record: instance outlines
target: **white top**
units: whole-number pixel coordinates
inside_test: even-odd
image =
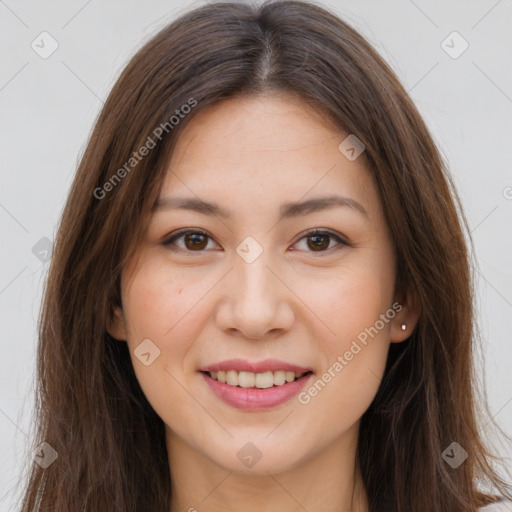
[[[499,502],[490,504],[480,509],[481,512],[512,512],[512,502],[508,501],[501,501]]]

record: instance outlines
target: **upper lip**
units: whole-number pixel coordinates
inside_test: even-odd
[[[241,359],[233,359],[223,361],[203,367],[200,371],[214,372],[215,371],[225,371],[234,370],[239,372],[244,371],[255,373],[263,373],[269,371],[278,371],[280,370],[293,372],[298,374],[308,372],[313,370],[301,366],[274,359],[268,359],[257,362],[252,362]]]

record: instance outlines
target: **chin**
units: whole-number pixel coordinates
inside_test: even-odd
[[[215,464],[229,471],[240,474],[268,476],[268,473],[275,474],[285,472],[295,468],[307,458],[303,445],[297,446],[283,443],[282,440],[275,440],[265,439],[267,432],[260,438],[252,437],[253,441],[248,441],[248,436],[239,441],[234,439],[227,440],[225,447],[221,452],[205,453]]]

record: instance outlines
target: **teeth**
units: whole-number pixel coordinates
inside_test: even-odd
[[[285,372],[285,379],[287,382],[291,382],[295,379],[295,375],[294,372]]]
[[[240,371],[238,377],[238,382],[239,386],[246,388],[255,386],[255,374],[250,372],[242,371]]]
[[[263,389],[272,387],[274,384],[273,372],[269,371],[268,372],[260,373],[255,374],[255,387]]]
[[[274,374],[274,384],[277,385],[283,385],[286,381],[286,377],[285,379],[286,373],[285,371],[275,371]]]
[[[227,371],[209,372],[210,376],[214,379],[232,386],[239,386],[245,388],[250,388],[255,387],[261,389],[265,389],[274,386],[280,386],[293,381],[301,377],[303,373],[296,374],[293,372],[278,370],[280,371],[269,371],[261,373],[256,373],[244,371],[239,372],[232,370]]]

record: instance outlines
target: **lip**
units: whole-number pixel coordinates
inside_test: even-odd
[[[241,359],[231,359],[210,365],[200,369],[201,372],[224,371],[234,370],[239,372],[244,371],[255,373],[263,373],[269,371],[277,371],[281,370],[286,371],[291,371],[298,374],[312,371],[312,369],[299,366],[274,359],[268,359],[257,362],[252,362]]]
[[[308,373],[292,382],[264,389],[252,388],[243,388],[222,383],[212,378],[206,372],[200,372],[203,378],[213,393],[225,403],[238,409],[247,410],[261,410],[273,408],[286,402],[298,394],[314,374]]]

